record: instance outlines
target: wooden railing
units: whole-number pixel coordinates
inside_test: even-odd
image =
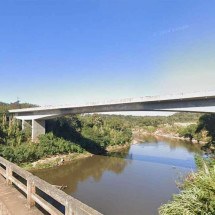
[[[34,207],[36,203],[44,210],[53,215],[63,215],[61,214],[70,215],[103,215],[92,208],[88,206],[76,199],[70,196],[48,183],[27,171],[8,161],[1,157],[0,158],[0,174],[5,178],[8,185],[14,185],[22,191],[25,195],[27,199],[27,203],[29,207]],[[53,200],[62,206],[63,210],[59,209],[49,202],[51,198]],[[44,198],[44,196],[48,196],[48,198]]]

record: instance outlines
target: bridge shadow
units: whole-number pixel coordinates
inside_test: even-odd
[[[81,131],[80,125],[74,125],[76,126],[71,125],[71,123],[70,119],[64,118],[60,118],[56,119],[46,120],[46,130],[47,132],[51,132],[57,137],[63,138],[64,139],[81,146],[84,149],[89,152],[93,154],[98,154],[96,155],[102,154],[106,154],[106,152],[105,148],[100,145],[96,142],[83,136],[80,132],[80,129]]]

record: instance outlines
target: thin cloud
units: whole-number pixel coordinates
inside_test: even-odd
[[[158,32],[153,34],[153,36],[162,36],[168,34],[174,33],[187,30],[190,26],[188,25],[182,25],[184,26],[174,27],[176,28],[171,28],[164,30]]]

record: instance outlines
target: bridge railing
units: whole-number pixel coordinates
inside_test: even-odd
[[[70,215],[103,215],[92,208],[88,206],[76,199],[68,195],[54,186],[48,183],[27,171],[8,161],[1,157],[0,158],[0,174],[5,178],[7,185],[15,185],[18,189],[22,191],[27,200],[27,205],[30,207],[34,207],[36,203],[43,209],[52,215],[63,215],[61,214]],[[56,207],[50,202],[54,202],[61,206],[60,207]]]

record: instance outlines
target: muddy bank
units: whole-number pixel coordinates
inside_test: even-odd
[[[133,141],[134,141],[133,139],[131,143],[127,143],[123,145],[120,145],[108,146],[106,149],[107,152],[114,152],[122,150],[128,148],[132,143],[133,145]]]
[[[32,163],[26,164],[25,163],[22,167],[27,170],[30,171],[32,171],[40,169],[50,168],[52,167],[64,165],[74,160],[81,159],[88,157],[90,157],[94,155],[92,154],[87,152],[85,153],[81,153],[83,154],[78,153],[74,153],[61,155],[54,155],[50,157],[42,159],[39,160]]]
[[[27,164],[23,164],[22,167],[27,170],[30,171],[38,170],[39,169],[52,168],[52,167],[64,165],[69,163],[72,161],[89,157],[95,155],[88,152],[86,152],[81,154],[77,153],[73,153],[64,155],[54,155],[50,157],[42,159],[39,160],[32,163]],[[131,142],[123,145],[108,146],[106,149],[106,153],[108,153],[103,155],[107,155],[110,152],[118,152],[129,147],[131,147],[129,146],[138,142],[135,138]]]

